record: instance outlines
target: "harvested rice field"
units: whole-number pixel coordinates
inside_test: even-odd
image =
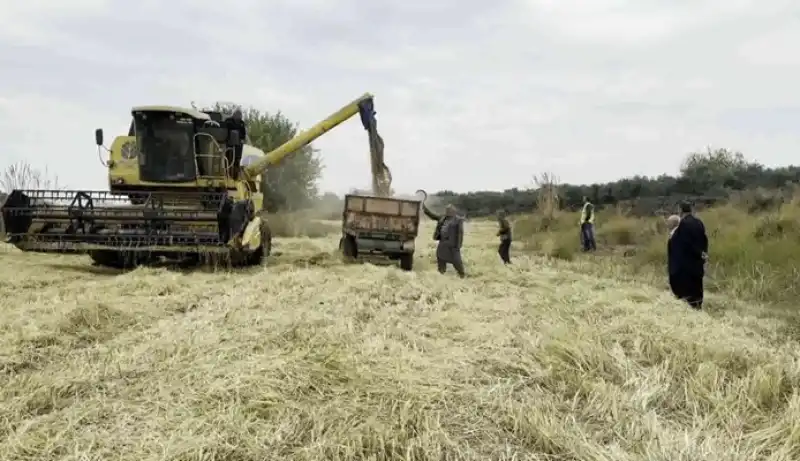
[[[757,315],[761,307],[716,295],[708,301],[727,313],[716,315],[692,311],[662,289],[581,270],[582,261],[564,262],[525,255],[516,250],[514,267],[503,267],[497,255],[493,222],[467,223],[464,256],[469,274],[466,279],[436,273],[429,228],[421,233],[415,271],[407,273],[395,267],[343,263],[336,254],[338,236],[276,239],[275,254],[263,268],[236,272],[142,268],[124,274],[90,265],[89,257],[24,254],[9,247],[0,249],[0,313],[0,460],[242,461],[273,460],[569,460],[594,461],[655,460],[784,461],[800,459],[800,346],[779,321]]]

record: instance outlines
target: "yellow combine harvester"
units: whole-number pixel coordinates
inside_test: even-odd
[[[132,108],[132,120],[128,135],[116,137],[109,150],[110,156],[107,161],[110,191],[13,190],[1,209],[8,241],[23,251],[42,252],[87,252],[97,264],[114,267],[131,267],[161,258],[198,260],[207,255],[222,256],[234,266],[259,264],[270,253],[272,238],[269,225],[259,212],[262,208],[261,173],[358,113],[368,134],[376,186],[389,191],[391,180],[390,172],[383,162],[383,142],[378,134],[372,94],[365,94],[269,153],[248,147],[258,157],[242,167],[239,176],[232,175],[233,146],[242,144],[238,131],[225,129],[220,113],[168,106],[145,106]],[[103,130],[96,131],[96,145],[103,146]]]

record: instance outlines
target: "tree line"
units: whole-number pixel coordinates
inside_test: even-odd
[[[460,193],[444,190],[432,194],[439,203],[452,203],[468,216],[477,217],[490,215],[501,209],[511,213],[522,213],[534,211],[541,205],[543,194],[554,196],[544,202],[551,203],[556,202],[561,209],[572,210],[580,208],[584,195],[599,207],[623,207],[633,214],[650,214],[673,208],[679,201],[689,200],[702,207],[749,193],[761,201],[753,206],[768,206],[772,203],[781,201],[792,194],[794,185],[800,182],[800,166],[769,168],[757,162],[748,160],[742,153],[722,148],[688,154],[682,164],[678,176],[666,175],[655,177],[634,176],[610,182],[583,185],[561,184],[551,173],[534,177],[530,189],[514,188],[501,191],[479,191]],[[323,171],[320,152],[309,144],[277,166],[269,168],[262,178],[266,209],[270,211],[290,211],[315,207],[334,210],[342,199],[330,193],[321,195],[317,185]],[[268,153],[297,134],[299,125],[280,112],[271,113],[250,107],[241,109],[248,132],[248,143]],[[36,188],[55,185],[56,180],[25,163],[11,165],[0,179],[0,203],[4,198],[3,194],[15,188]],[[227,115],[240,105],[217,102],[211,107]]]
[[[677,176],[663,174],[657,177],[632,176],[607,183],[598,183],[585,185],[561,184],[551,175],[546,174],[534,179],[534,185],[528,189],[513,188],[502,191],[481,191],[462,193],[443,191],[433,194],[446,203],[451,203],[470,216],[476,217],[489,215],[501,209],[511,213],[530,212],[536,210],[543,194],[556,194],[560,209],[575,210],[580,207],[584,196],[600,207],[624,207],[629,213],[646,215],[661,212],[672,212],[680,201],[688,200],[699,207],[708,206],[733,199],[747,197],[752,208],[765,208],[781,203],[793,195],[796,184],[800,183],[800,166],[769,168],[757,162],[747,160],[742,153],[722,148],[689,154],[684,161]]]

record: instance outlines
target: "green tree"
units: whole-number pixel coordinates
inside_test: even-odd
[[[688,155],[681,168],[681,176],[692,185],[694,193],[718,193],[726,189],[740,190],[746,187],[745,180],[749,170],[754,164],[747,161],[742,153],[722,148],[713,150],[709,148],[707,152],[693,153]]]
[[[265,195],[264,206],[268,211],[295,210],[309,206],[318,194],[317,184],[323,169],[318,150],[309,144],[283,160],[280,164],[270,167],[262,176],[262,186]],[[272,113],[265,112],[252,108],[242,109],[242,115],[247,127],[249,144],[266,152],[273,150],[296,135],[299,127],[281,112]],[[237,105],[228,103],[216,103],[214,109],[220,111],[226,116],[233,112]]]

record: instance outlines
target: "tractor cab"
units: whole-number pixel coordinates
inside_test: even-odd
[[[229,132],[222,122],[222,113],[168,106],[141,106],[131,109],[132,119],[127,135],[133,139],[122,146],[121,158],[136,158],[137,178],[140,183],[178,184],[195,183],[200,179],[226,181],[230,176],[230,165],[233,145],[240,143],[237,132]],[[98,145],[102,145],[103,130],[97,130],[96,135]],[[126,183],[130,185],[130,176],[126,173]],[[113,178],[115,172],[110,171]]]
[[[173,110],[155,110],[151,108],[135,108],[132,112],[138,157],[140,181],[162,183],[195,182],[199,172],[196,165],[195,156],[198,147],[195,138],[198,126],[209,116],[198,118],[196,114]]]

